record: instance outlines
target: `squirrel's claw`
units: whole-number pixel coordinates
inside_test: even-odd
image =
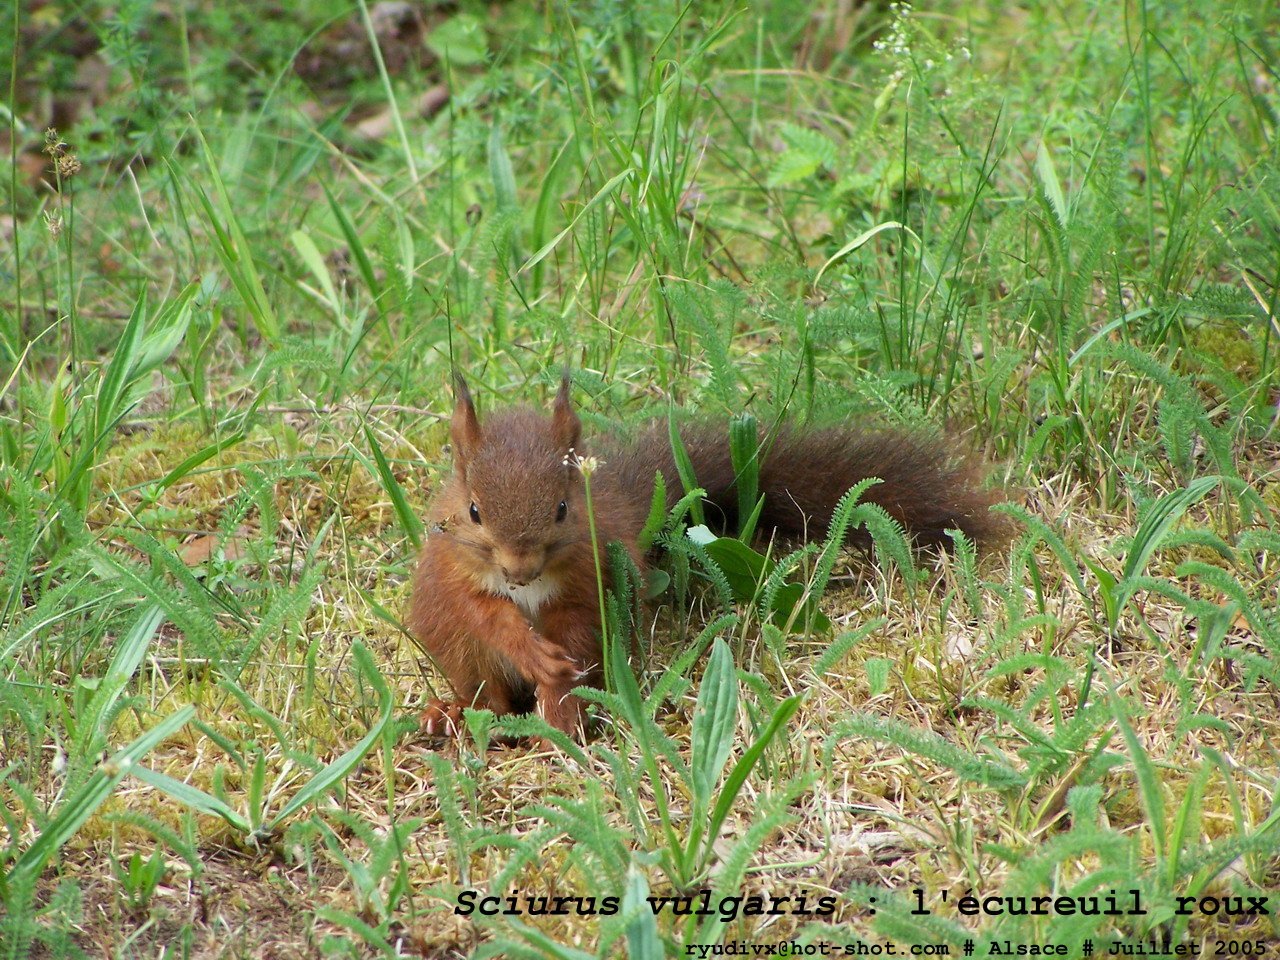
[[[422,730],[429,735],[438,736],[459,737],[463,731],[462,714],[462,705],[456,702],[449,703],[439,699],[431,699],[419,717]]]

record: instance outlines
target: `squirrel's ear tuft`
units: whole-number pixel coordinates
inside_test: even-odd
[[[481,429],[467,384],[459,373],[455,378],[455,407],[451,421],[451,435],[455,462],[459,469],[463,469],[482,441]]]
[[[570,398],[570,378],[567,372],[563,375],[553,408],[552,421],[553,435],[558,447],[566,451],[578,445],[581,433],[581,423],[573,409]]]

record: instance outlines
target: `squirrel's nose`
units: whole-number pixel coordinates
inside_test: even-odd
[[[508,584],[513,587],[525,586],[538,579],[543,573],[545,556],[542,551],[531,549],[510,549],[501,552],[495,559],[502,571],[503,576]]]
[[[537,579],[541,575],[541,570],[519,569],[514,572],[507,567],[503,565],[502,570],[504,577],[511,586],[523,586],[528,584]]]

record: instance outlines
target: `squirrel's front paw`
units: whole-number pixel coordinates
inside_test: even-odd
[[[537,711],[548,723],[577,740],[582,740],[585,725],[585,717],[584,702],[578,697],[568,692],[566,688],[551,688],[540,686],[537,691]]]
[[[575,660],[560,646],[539,636],[535,647],[536,661],[529,672],[537,688],[547,687],[567,690],[587,675]]]
[[[423,731],[430,735],[458,737],[463,729],[462,704],[455,702],[448,702],[438,699],[433,699],[428,701],[419,718]]]

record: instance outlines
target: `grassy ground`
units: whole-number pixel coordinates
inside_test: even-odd
[[[751,5],[475,4],[63,4],[25,0],[0,28],[10,50],[6,241],[0,260],[0,956],[661,956],[783,944],[975,945],[1056,943],[1075,958],[1116,943],[1191,944],[1222,956],[1280,951],[1276,801],[1280,666],[1277,326],[1280,232],[1276,13],[1254,3],[856,5],[836,0]],[[451,365],[467,372],[484,406],[545,401],[566,363],[588,431],[681,408],[716,417],[788,408],[791,418],[862,418],[944,426],[998,465],[1021,535],[995,557],[903,558],[885,535],[873,557],[794,558],[832,629],[781,629],[753,602],[719,596],[699,559],[672,559],[673,588],[641,619],[635,686],[621,685],[600,735],[583,750],[493,746],[484,715],[461,747],[420,735],[415,710],[442,685],[398,629],[423,509],[444,471]],[[1116,911],[1018,910],[1024,898],[1114,895]],[[651,908],[645,898],[684,896],[704,913]],[[1006,897],[969,916],[964,895]]]

